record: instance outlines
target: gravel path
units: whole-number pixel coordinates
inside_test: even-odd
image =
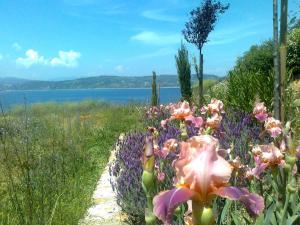
[[[94,205],[87,210],[86,216],[83,220],[79,222],[79,225],[122,225],[121,218],[121,211],[115,200],[115,195],[110,184],[109,163],[113,160],[115,155],[115,151],[112,151],[109,161],[98,182],[95,190],[93,196],[93,201]],[[120,135],[120,139],[124,139],[122,135]]]

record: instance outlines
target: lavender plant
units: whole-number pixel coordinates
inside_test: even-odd
[[[214,135],[219,139],[221,147],[225,149],[232,148],[232,153],[234,157],[239,156],[242,162],[246,164],[250,162],[250,157],[248,153],[251,149],[249,144],[257,144],[260,140],[261,125],[256,122],[252,115],[239,110],[229,109],[223,116],[219,129],[217,129]]]
[[[116,194],[117,202],[121,208],[123,212],[127,214],[128,218],[128,222],[135,224],[144,224],[144,209],[146,205],[146,197],[143,191],[141,183],[141,178],[143,171],[141,160],[143,153],[143,148],[145,141],[146,133],[136,132],[135,133],[127,134],[123,140],[119,140],[117,143],[119,149],[116,153],[116,158],[114,162],[110,165],[110,175],[114,178],[111,180],[111,184]]]
[[[111,184],[116,194],[118,204],[127,216],[127,221],[131,224],[145,224],[145,211],[147,199],[142,186],[143,165],[142,160],[144,152],[145,141],[148,134],[147,132],[136,132],[127,134],[124,139],[117,142],[118,150],[116,153],[116,158],[110,166],[110,174],[112,177]],[[170,154],[164,159],[157,156],[160,153],[155,152],[156,156],[155,159],[155,171],[154,171],[156,182],[154,193],[157,193],[163,190],[169,189],[173,184],[173,179],[175,175],[172,164],[177,155],[175,154]],[[159,149],[163,149],[163,146],[166,141],[173,138],[178,138],[180,135],[180,130],[170,123],[166,128],[159,127],[158,130],[157,142]],[[188,126],[188,134],[191,136],[196,135],[198,129],[192,126]],[[159,177],[161,174],[164,174],[164,179],[159,181]]]

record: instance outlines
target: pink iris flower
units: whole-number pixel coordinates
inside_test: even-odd
[[[213,98],[212,100],[211,98],[211,103],[207,105],[208,111],[213,114],[214,113],[224,113],[224,106],[223,102],[217,99]]]
[[[193,114],[193,112],[190,107],[189,103],[186,101],[184,101],[179,103],[173,107],[172,114],[171,118],[174,119],[178,119],[183,120],[187,117]]]
[[[176,151],[177,147],[178,147],[178,143],[176,139],[168,139],[164,144],[162,151],[162,157],[165,158],[166,158],[169,153],[173,151]]]
[[[215,129],[219,127],[221,123],[222,117],[222,116],[216,113],[214,114],[210,117],[207,118],[206,123],[207,127],[209,127]]]
[[[185,120],[186,121],[192,123],[196,128],[200,128],[203,124],[204,122],[202,118],[203,117],[195,117],[192,115],[190,115],[186,117]]]
[[[202,114],[206,114],[208,112],[211,114],[219,114],[224,113],[224,106],[223,102],[217,99],[213,98],[210,103],[206,106],[204,106],[200,109],[201,113]]]
[[[261,102],[257,102],[255,105],[253,112],[253,113],[257,120],[259,120],[261,122],[265,121],[268,117],[267,109],[262,101],[262,104]]]
[[[186,201],[191,200],[202,205],[210,206],[214,197],[219,196],[234,200],[238,200],[245,205],[248,211],[251,215],[256,216],[261,213],[264,208],[264,201],[262,197],[258,195],[250,193],[246,188],[240,188],[232,186],[229,186],[229,182],[233,168],[225,159],[218,155],[219,141],[210,135],[193,136],[186,142],[182,142],[179,157],[174,163],[176,174],[176,188],[159,193],[153,200],[154,206],[154,214],[167,225],[172,224],[172,216],[174,211],[177,206]]]
[[[275,138],[279,136],[282,132],[282,125],[280,121],[275,119],[276,118],[270,117],[265,121],[265,129],[270,133],[271,137]]]
[[[253,153],[256,166],[255,168],[251,170],[252,174],[258,179],[260,175],[266,168],[271,167],[280,166],[284,165],[285,161],[284,160],[284,155],[281,150],[274,145],[274,143],[270,143],[272,144],[264,145],[259,145],[255,146],[252,150],[252,154]]]

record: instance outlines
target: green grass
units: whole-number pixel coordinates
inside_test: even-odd
[[[46,225],[74,225],[78,223],[91,203],[91,196],[100,175],[105,166],[116,139],[120,133],[133,129],[141,129],[139,111],[135,105],[121,106],[89,101],[90,102],[58,104],[52,103],[35,105],[26,109],[22,106],[17,107],[10,111],[2,114],[0,118],[0,225],[33,225],[37,224]]]

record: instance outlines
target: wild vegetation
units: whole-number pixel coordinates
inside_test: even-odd
[[[32,225],[36,224],[59,225],[74,225],[83,217],[91,202],[91,195],[102,171],[105,166],[116,139],[121,132],[139,128],[139,112],[135,106],[120,106],[97,102],[85,102],[81,103],[50,104],[39,104],[31,106],[21,106],[6,112],[2,112],[0,122],[0,225]]]

